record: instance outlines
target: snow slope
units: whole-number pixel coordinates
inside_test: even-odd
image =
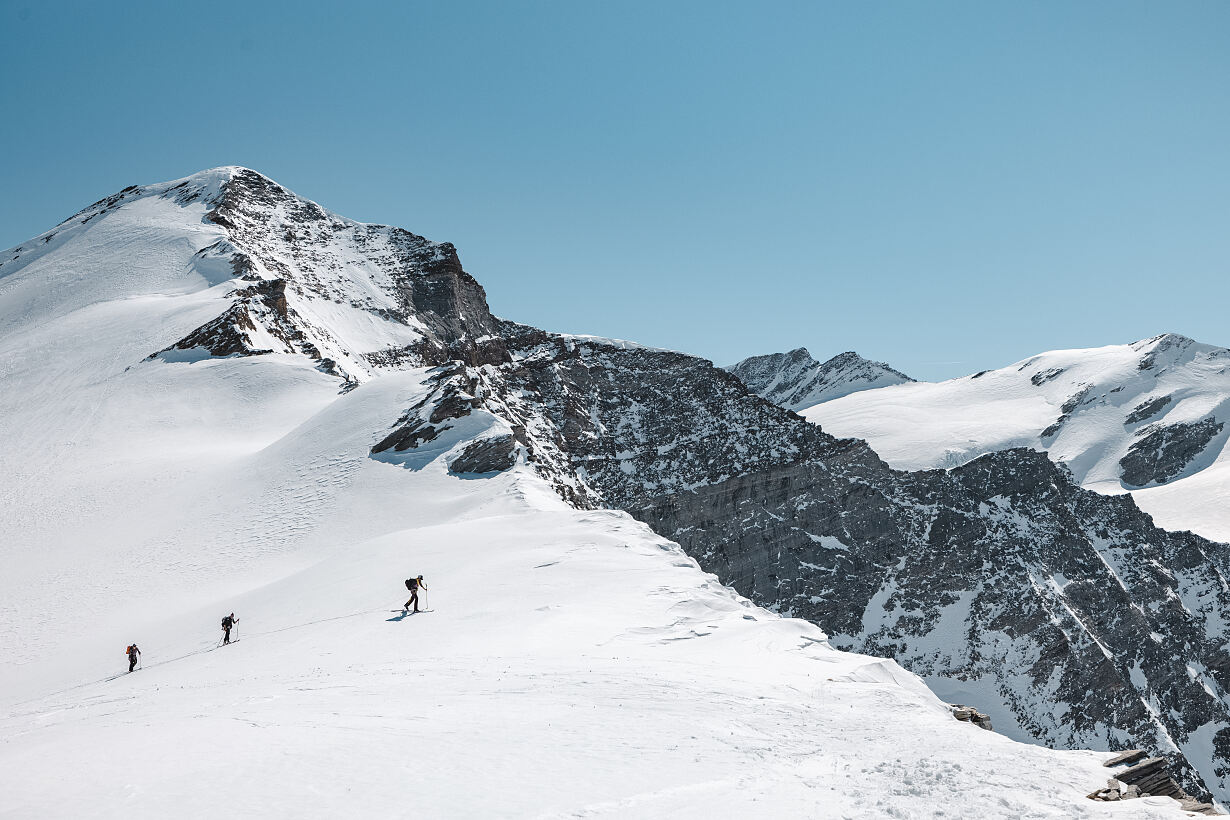
[[[817,627],[759,609],[716,582],[678,548],[621,512],[573,510],[524,462],[498,474],[453,475],[449,456],[504,423],[481,409],[408,458],[373,458],[370,451],[402,410],[429,394],[431,368],[365,369],[345,385],[307,353],[147,358],[229,308],[239,283],[201,265],[199,252],[220,240],[199,199],[164,197],[168,185],[139,191],[85,224],[77,223],[0,270],[0,533],[0,651],[11,660],[0,677],[0,817],[487,816],[1132,817],[1178,816],[1175,802],[1160,797],[1107,806],[1082,797],[1105,782],[1104,753],[1049,751],[956,722],[939,701],[893,662],[833,651]],[[403,577],[424,573],[431,612],[402,617]],[[220,616],[233,610],[240,618],[237,644],[218,649]],[[122,647],[135,640],[144,651],[143,669],[126,676]],[[329,324],[316,325],[338,339],[363,323]],[[189,178],[199,188],[234,171],[224,169]],[[394,322],[350,343],[382,343]]]
[[[145,669],[6,707],[1,755],[9,786],[1,816],[376,816],[714,816],[931,816],[940,809],[961,816],[1097,816],[1108,814],[1080,796],[1105,775],[1096,753],[1055,753],[956,723],[936,700],[895,664],[832,651],[814,627],[757,610],[701,574],[682,553],[621,514],[568,510],[535,480],[518,474],[464,492],[476,510],[449,521],[354,544],[302,572],[207,607],[98,636],[117,648],[135,630],[145,651]],[[386,602],[400,600],[399,578],[417,569],[427,574],[432,612],[401,618]],[[240,642],[213,650],[218,610],[240,613]],[[443,471],[412,476],[421,492],[439,494]],[[1161,799],[1140,802],[1125,816],[1164,816]],[[99,669],[118,669],[124,659],[115,651]]]
[[[1070,469],[1075,480],[1087,488],[1112,495],[1131,490],[1138,504],[1166,529],[1189,529],[1214,540],[1230,541],[1230,426],[1230,350],[1168,334],[1126,345],[1043,353],[1001,369],[939,383],[916,382],[853,394],[809,408],[803,415],[834,435],[864,438],[891,465],[900,469],[946,468],[967,462],[985,453],[1020,446],[1043,450]]]

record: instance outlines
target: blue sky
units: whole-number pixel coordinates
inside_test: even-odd
[[[454,242],[498,314],[554,330],[614,336],[691,352],[725,364],[749,355],[806,346],[820,358],[852,348],[923,379],[946,378],[1005,364],[1046,349],[1120,343],[1170,330],[1230,347],[1226,315],[1230,241],[1230,2],[526,3],[23,3],[0,3],[0,112],[0,247],[14,246],[114,190],[227,164],[251,166],[336,212]]]

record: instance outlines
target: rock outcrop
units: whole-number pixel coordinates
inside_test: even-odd
[[[1143,487],[1152,484],[1161,484],[1181,474],[1209,445],[1223,430],[1224,424],[1211,417],[1195,422],[1151,425],[1138,432],[1140,437],[1120,460],[1121,478],[1126,486]]]
[[[954,717],[959,721],[968,722],[988,731],[993,731],[991,717],[970,706],[953,704],[951,707]]]
[[[1194,798],[1187,794],[1169,773],[1167,758],[1161,757],[1148,758],[1143,750],[1129,750],[1105,762],[1106,767],[1128,766],[1107,781],[1107,787],[1087,795],[1090,799],[1105,802],[1114,802],[1158,795],[1178,800],[1183,811],[1205,815],[1221,815],[1214,805]]]
[[[512,467],[516,462],[517,443],[511,434],[480,439],[467,447],[449,464],[449,471],[455,474],[484,474],[503,471]]]

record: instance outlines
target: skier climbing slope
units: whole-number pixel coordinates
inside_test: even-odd
[[[422,574],[405,581],[405,585],[412,595],[403,606],[403,612],[409,609],[412,605],[414,614],[419,612],[418,603],[418,593],[420,588],[425,590],[426,588]]]
[[[228,813],[279,816],[371,815],[387,813],[404,801],[405,760],[387,752],[403,736],[431,752],[414,761],[416,805],[428,817],[561,816],[617,809],[641,816],[862,816],[867,807],[985,816],[988,799],[1002,815],[1103,816],[1081,795],[1106,779],[1099,754],[1030,747],[956,721],[918,680],[889,662],[830,650],[816,627],[757,609],[703,573],[683,553],[622,513],[571,511],[533,476],[514,474],[487,482],[484,509],[435,526],[381,536],[244,595],[235,603],[263,627],[226,652],[204,651],[146,669],[146,676],[86,687],[7,708],[0,732],[25,740],[0,746],[0,762],[11,783],[5,802],[19,816],[36,812],[54,794],[67,815],[208,817]],[[388,623],[375,601],[386,576],[404,560],[406,545],[450,577],[458,612],[403,625]],[[193,614],[151,628],[159,645],[188,650]],[[1161,807],[1138,801],[1115,816],[1166,817]],[[196,772],[186,794],[181,773]],[[79,772],[67,786],[58,772]]]

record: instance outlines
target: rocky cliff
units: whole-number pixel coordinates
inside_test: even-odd
[[[1127,496],[1107,497],[1076,487],[1066,470],[1029,448],[991,454],[952,471],[901,472],[890,469],[862,441],[834,439],[792,413],[751,396],[738,380],[700,360],[678,354],[577,345],[524,352],[515,345],[507,375],[550,421],[594,502],[626,509],[684,547],[725,582],[761,603],[817,622],[843,647],[894,657],[944,690],[977,689],[990,695],[1015,734],[1059,746],[1145,747],[1172,757],[1187,789],[1203,794],[1202,782],[1223,796],[1230,762],[1230,662],[1224,652],[1230,605],[1223,548],[1190,534],[1161,531]]]
[[[1105,497],[1077,487],[1065,470],[1034,450],[1022,449],[992,454],[953,471],[892,471],[862,441],[837,439],[749,393],[738,380],[700,360],[677,353],[619,348],[509,327],[510,364],[474,370],[489,403],[523,429],[536,428],[537,444],[526,451],[576,505],[624,508],[680,544],[724,581],[757,601],[824,626],[838,646],[893,657],[945,690],[978,689],[1012,734],[1057,746],[1144,747],[1170,757],[1181,782],[1192,793],[1223,792],[1230,754],[1229,663],[1223,650],[1230,603],[1220,547],[1190,534],[1159,531],[1128,497]],[[498,406],[510,394],[518,397],[518,407]]]

